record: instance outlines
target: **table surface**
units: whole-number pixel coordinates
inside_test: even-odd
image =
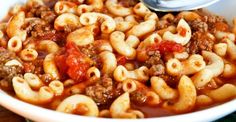
[[[26,122],[26,120],[22,117],[19,116],[15,114],[0,106],[0,122]]]
[[[12,112],[11,112],[4,108],[0,106],[0,122],[26,122],[26,119],[17,115]],[[217,122],[236,122],[236,112],[233,113],[223,118],[216,121]]]

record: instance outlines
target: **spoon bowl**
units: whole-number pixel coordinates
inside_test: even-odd
[[[141,0],[142,3],[144,3],[144,5],[151,9],[155,11],[160,11],[164,12],[177,11],[192,10],[201,8],[206,7],[215,3],[219,1],[220,0]]]

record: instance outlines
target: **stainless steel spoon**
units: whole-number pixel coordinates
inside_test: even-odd
[[[155,11],[161,11],[165,12],[172,11],[179,11],[190,10],[206,7],[213,4],[214,3],[220,1],[218,0],[141,0],[141,2],[142,2],[149,8]]]

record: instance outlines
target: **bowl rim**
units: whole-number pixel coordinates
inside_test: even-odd
[[[108,122],[118,122],[122,121],[127,122],[142,122],[146,120],[150,122],[162,121],[169,122],[173,122],[173,119],[175,122],[192,121],[190,122],[212,121],[220,118],[226,115],[236,111],[236,98],[230,101],[206,109],[193,112],[184,114],[175,115],[163,117],[161,117],[140,119],[133,120],[135,119],[115,119],[103,118],[91,117],[68,114],[63,113],[37,106],[24,102],[18,99],[11,96],[2,90],[0,88],[0,105],[24,117],[35,121],[50,122],[55,121],[60,122],[64,122],[69,120],[70,122],[87,121],[91,121],[95,122],[99,121]],[[18,3],[22,3],[26,0],[19,0]]]
[[[5,92],[1,90],[0,91],[0,105],[26,118],[36,121],[45,121],[43,122],[52,121],[63,122],[66,120],[70,120],[70,122],[74,122],[83,120],[86,121],[92,121],[97,122],[95,121],[112,122],[117,122],[123,120],[121,121],[128,122],[140,122],[144,120],[148,120],[150,122],[163,121],[167,122],[175,120],[176,122],[185,120],[186,121],[198,122],[201,121],[212,121],[220,118],[235,111],[236,111],[236,99],[234,99],[228,102],[212,107],[194,112],[183,114],[170,116],[162,117],[151,118],[139,119],[119,119],[91,117],[76,115],[63,113],[48,109],[34,105],[21,101],[9,95]]]

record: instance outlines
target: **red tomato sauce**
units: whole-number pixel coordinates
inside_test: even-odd
[[[90,66],[92,61],[91,60],[91,59],[86,56],[81,52],[80,51],[77,46],[73,43],[67,43],[66,46],[65,50],[60,54],[55,57],[56,64],[58,68],[61,75],[67,74],[69,77],[77,82],[79,82],[83,81],[87,79],[85,71],[86,72]]]
[[[160,43],[156,43],[152,45],[147,47],[147,51],[153,51],[157,50],[160,51],[161,54],[172,52],[182,52],[184,51],[184,47],[182,45],[172,41],[161,41]]]

